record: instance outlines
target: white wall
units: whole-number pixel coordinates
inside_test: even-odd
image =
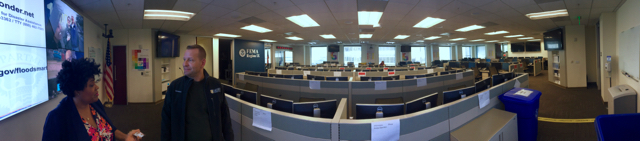
[[[567,87],[586,87],[586,80],[587,74],[586,67],[586,63],[585,32],[585,25],[573,25],[571,26],[565,26],[565,42],[566,46],[564,50],[565,50],[566,60],[567,80]]]
[[[218,78],[219,76],[219,38],[212,38],[212,50],[213,54],[211,54],[213,62],[212,61],[213,66],[212,71],[213,69],[213,76],[214,78]]]
[[[508,53],[508,57],[529,57],[536,56],[534,57],[543,56],[543,58],[549,58],[547,57],[548,55],[547,50],[544,49],[544,41],[540,41],[540,43],[541,51],[527,52],[511,52],[511,43],[509,43],[507,47]]]
[[[634,0],[630,1],[627,1],[620,7],[616,13],[616,31],[614,35],[616,38],[615,42],[618,43],[619,39],[618,35],[623,31],[627,30],[640,24],[640,17],[638,17],[638,13],[640,13],[640,9],[637,7],[640,7],[640,1]],[[617,81],[621,84],[627,84],[637,91],[640,91],[640,83],[633,80],[627,77],[620,76]],[[616,57],[612,57],[612,62],[618,62],[619,60],[617,56],[619,55],[616,51]],[[615,69],[617,70],[612,72],[612,75],[616,76],[620,74],[619,70]],[[616,44],[616,50],[620,48],[619,44]],[[617,64],[612,68],[617,68]],[[640,107],[640,103],[638,103],[638,107]],[[640,108],[638,108],[638,112],[640,112]],[[616,81],[615,79],[611,81]],[[637,98],[640,100],[640,97]]]
[[[611,86],[615,86],[618,85],[619,78],[618,77],[618,69],[617,62],[618,64],[617,49],[617,40],[616,35],[617,37],[616,28],[616,13],[612,12],[608,13],[602,13],[600,16],[600,49],[602,56],[599,58],[603,65],[601,65],[601,70],[605,70],[604,63],[606,63],[607,56],[612,56],[611,68],[612,70],[611,72],[601,71],[601,96],[603,97],[610,94],[607,89]]]
[[[586,26],[585,31],[585,38],[586,44],[585,42],[586,56],[587,78],[587,82],[596,82],[598,76],[597,72],[598,68],[597,67],[597,54],[596,33],[595,29],[596,30],[595,26]]]
[[[127,56],[112,56],[115,57],[126,57],[127,67],[127,101],[130,103],[146,103],[155,102],[153,94],[154,92],[152,85],[153,83],[153,71],[150,69],[146,71],[140,71],[133,69],[133,65],[131,60],[132,56],[132,50],[141,49],[148,49],[151,51],[155,51],[155,47],[153,47],[152,39],[153,33],[151,29],[122,29],[118,30],[113,30],[114,37],[112,40],[112,46],[123,45],[127,46]],[[148,60],[150,68],[153,68],[154,60],[155,56],[151,55],[149,60]],[[149,73],[149,75],[143,75],[140,73]]]

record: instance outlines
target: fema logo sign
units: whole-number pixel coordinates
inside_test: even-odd
[[[240,49],[239,52],[240,57],[253,58],[259,58],[260,56],[259,51],[256,49]]]
[[[241,57],[245,57],[246,53],[245,49],[241,49],[239,50],[239,54]]]

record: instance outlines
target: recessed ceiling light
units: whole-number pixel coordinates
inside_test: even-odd
[[[499,40],[492,40],[490,41],[485,41],[488,42],[499,42]]]
[[[473,25],[465,27],[455,30],[455,31],[462,32],[466,32],[479,29],[485,28],[484,26],[476,25]]]
[[[144,10],[144,15],[143,19],[148,20],[173,20],[184,21],[188,21],[196,14],[189,12],[180,11],[172,10],[156,10],[150,9],[148,10]]]
[[[374,29],[376,27],[380,27],[380,25],[381,24],[377,23],[373,25]]]
[[[304,39],[299,37],[293,36],[291,37],[285,37],[286,39],[293,40],[302,40]]]
[[[385,42],[388,44],[394,44],[396,42]]]
[[[526,37],[522,38],[518,38],[519,40],[523,40],[534,39],[533,37]]]
[[[268,42],[278,42],[274,40],[265,39],[263,39],[259,41]]]
[[[411,36],[409,35],[398,35],[393,39],[405,39]]]
[[[510,33],[507,31],[502,30],[504,31],[498,31],[485,33],[485,35],[494,35],[501,34]]]
[[[540,39],[534,39],[532,40],[527,40],[530,41],[540,41]]]
[[[309,44],[313,45],[317,43],[315,42],[309,42]]]
[[[373,25],[378,24],[381,17],[383,13],[384,12],[366,11],[358,11],[358,19],[359,25]]]
[[[418,40],[415,42],[424,42],[424,40]]]
[[[287,19],[302,27],[314,27],[321,26],[306,14],[302,14],[304,15],[300,15],[287,17]]]
[[[507,36],[503,36],[506,38],[520,37],[525,36],[523,35],[511,35]]]
[[[218,33],[213,36],[225,37],[229,37],[234,38],[241,37],[241,35],[237,35],[224,33]]]
[[[342,42],[343,41],[338,41],[335,43],[341,44]]]
[[[470,40],[470,42],[484,41],[486,39],[477,39],[475,40]]]
[[[453,39],[450,39],[450,41],[456,41],[465,40],[467,38],[457,38]]]
[[[544,12],[530,13],[525,15],[530,18],[532,20],[544,19],[551,18],[560,17],[569,16],[567,9],[559,9],[561,10],[545,11]]]
[[[318,35],[324,38],[325,39],[335,39],[336,37],[334,35],[330,34],[325,34],[321,35]]]
[[[417,28],[429,28],[446,20],[444,19],[436,18],[428,17],[424,19],[412,27]]]
[[[254,25],[251,25],[247,26],[240,28],[242,29],[248,30],[261,33],[271,32],[272,30],[262,27]]]
[[[437,39],[442,37],[440,36],[431,36],[424,39],[427,40],[432,40]]]
[[[509,43],[509,41],[504,41],[502,42],[498,42],[501,43]]]
[[[359,34],[359,38],[371,38],[373,34]]]

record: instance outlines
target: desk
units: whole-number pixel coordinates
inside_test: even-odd
[[[518,140],[518,134],[517,121],[516,114],[494,108],[465,125],[450,133],[451,139],[453,141],[480,141],[478,140],[487,141],[514,141]]]

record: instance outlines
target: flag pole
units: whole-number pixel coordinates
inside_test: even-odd
[[[113,106],[113,100],[114,96],[113,95],[113,78],[111,73],[112,71],[111,67],[112,63],[110,51],[111,50],[110,39],[113,38],[112,30],[109,30],[108,34],[107,32],[108,27],[107,29],[108,24],[104,24],[105,26],[105,30],[103,34],[101,35],[105,38],[107,38],[107,42],[105,59],[103,75],[103,89],[108,98],[106,102],[105,101],[104,106],[109,108]]]

